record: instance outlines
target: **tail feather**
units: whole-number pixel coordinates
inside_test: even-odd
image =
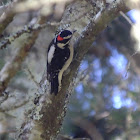
[[[54,76],[52,76],[51,83],[51,94],[53,94],[57,95],[59,87],[58,76],[56,75]]]

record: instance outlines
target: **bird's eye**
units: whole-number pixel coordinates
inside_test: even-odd
[[[57,38],[58,41],[62,41],[63,40],[62,36],[61,38],[59,34]]]

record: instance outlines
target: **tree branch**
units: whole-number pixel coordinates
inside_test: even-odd
[[[15,40],[21,36],[25,33],[30,33],[34,31],[38,31],[46,27],[48,24],[44,24],[40,25],[38,24],[33,25],[24,26],[24,28],[19,31],[17,31],[17,32],[12,34],[8,37],[4,37],[0,43],[0,49],[6,48],[6,46],[10,44]]]
[[[2,7],[0,8],[4,8],[4,11],[0,17],[0,36],[2,33],[8,25],[13,19],[16,14],[13,9],[14,9],[15,6],[18,2],[18,0],[15,0],[11,3],[7,3],[9,4],[5,5]]]
[[[33,32],[32,36],[28,38],[28,41],[21,46],[17,51],[15,55],[15,57],[14,55],[10,62],[7,62],[0,72],[0,95],[1,95],[3,91],[7,88],[8,84],[13,77],[14,77],[17,72],[21,67],[21,65],[28,53],[30,49],[34,43],[37,37],[39,32],[37,32],[39,31]]]
[[[68,100],[67,92],[71,92],[71,90],[68,90],[68,88],[79,66],[84,56],[92,44],[96,39],[96,37],[101,31],[105,29],[110,22],[119,15],[120,11],[126,12],[129,10],[128,9],[123,1],[119,1],[121,2],[116,2],[112,4],[102,11],[99,11],[97,15],[95,17],[95,21],[91,20],[89,24],[87,25],[82,33],[82,34],[78,39],[74,45],[76,49],[75,50],[75,57],[70,67],[71,71],[68,75],[64,76],[62,83],[62,88],[60,92],[59,92],[57,96],[50,96],[51,103],[50,101],[48,104],[45,94],[38,106],[32,111],[37,113],[36,114],[32,114],[31,118],[27,120],[27,122],[23,124],[22,129],[23,127],[21,134],[19,135],[20,139],[25,139],[24,135],[29,138],[35,140],[49,140],[55,138],[59,132],[61,126],[63,121],[63,119],[66,113],[66,104]],[[71,89],[74,87],[70,87],[69,89]],[[36,116],[38,116],[37,118],[36,120]]]
[[[95,123],[92,123],[89,121],[85,119],[79,117],[74,119],[73,118],[73,122],[78,126],[87,132],[90,137],[94,140],[103,140],[103,137],[102,136],[94,124]]]

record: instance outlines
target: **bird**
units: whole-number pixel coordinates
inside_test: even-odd
[[[61,84],[64,71],[66,71],[71,63],[73,59],[74,49],[72,43],[70,43],[71,41],[71,39],[76,30],[72,31],[68,30],[61,30],[63,31],[59,32],[51,42],[49,45],[47,53],[47,80],[49,81],[50,85],[50,94],[52,94],[57,95],[57,94],[61,89]]]

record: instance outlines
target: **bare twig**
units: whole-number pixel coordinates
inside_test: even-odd
[[[57,140],[91,140],[88,138],[72,138],[72,137],[59,134],[57,138]]]
[[[39,83],[36,81],[34,76],[30,70],[28,66],[27,67],[26,69],[31,79],[39,89],[40,86]]]
[[[14,106],[9,106],[8,108],[4,108],[4,109],[0,107],[0,112],[4,112],[11,111],[23,106],[29,102],[30,101],[26,100],[18,104],[12,105]]]
[[[131,60],[133,57],[134,56],[140,51],[137,51],[133,53],[130,57],[130,59],[127,65],[127,67],[126,72],[124,77],[126,78],[131,65]]]
[[[18,0],[14,0],[13,2],[8,4],[5,6],[4,5],[5,9],[3,13],[0,17],[0,36],[2,33],[10,22],[12,21],[15,15],[16,14],[13,10],[15,6],[18,2]]]
[[[78,74],[79,76],[78,75],[79,79],[78,82],[76,83],[78,83],[84,80],[91,70],[91,68],[92,68],[94,64],[90,64],[88,68],[82,71]]]
[[[121,16],[123,16],[132,27],[133,25],[133,24],[129,17],[125,15],[125,13],[121,11],[120,12]]]
[[[17,32],[12,34],[8,37],[4,37],[2,41],[0,43],[0,49],[2,49],[6,47],[6,45],[10,44],[16,39],[25,33],[33,33],[31,32],[36,31],[44,28],[48,25],[46,24],[41,24],[43,25],[36,24],[34,25],[29,25],[24,27],[24,28]]]
[[[131,65],[131,59],[132,59],[134,55],[136,55],[139,51],[138,50],[136,51],[131,55],[128,63],[127,66],[126,72],[124,77],[126,78]],[[133,27],[134,25],[128,16],[126,16],[124,12],[120,11],[121,16],[123,16],[129,24]]]
[[[92,123],[89,121],[79,117],[74,119],[73,118],[73,122],[81,128],[86,131],[91,138],[97,140],[103,140],[103,137],[102,136],[94,124],[95,123]]]
[[[19,38],[22,34],[27,33],[32,33],[30,32],[40,30],[48,26],[49,25],[53,26],[57,26],[63,24],[63,25],[66,24],[71,24],[71,23],[76,21],[78,20],[88,13],[90,11],[86,12],[82,14],[75,18],[72,19],[74,20],[71,20],[63,22],[48,22],[41,25],[39,24],[32,25],[28,25],[24,26],[24,28],[19,31],[18,31],[15,33],[14,33],[7,37],[2,37],[4,38],[0,40],[2,40],[0,43],[0,49],[6,48],[6,46],[12,43],[15,39]]]
[[[15,56],[12,58],[10,62],[7,62],[0,72],[0,94],[2,94],[2,93],[6,88],[9,82],[14,75],[15,77],[16,72],[20,69],[21,65],[28,53],[30,49],[34,43],[37,37],[39,32],[34,32],[34,34],[28,39],[28,43],[24,43],[22,47],[18,49],[18,50]]]

